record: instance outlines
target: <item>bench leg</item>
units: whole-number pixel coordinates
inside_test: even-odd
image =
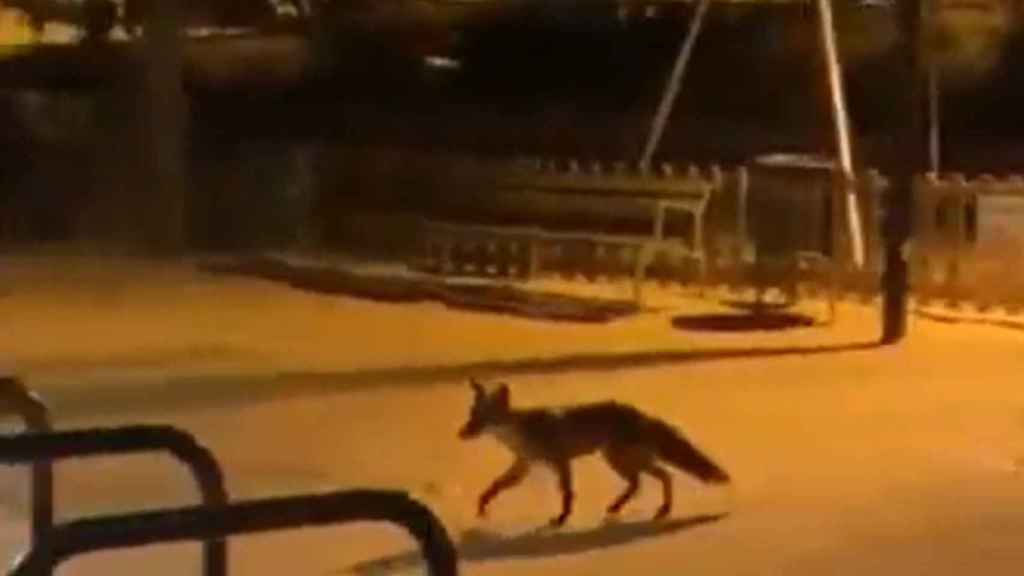
[[[527,243],[528,258],[527,280],[532,280],[536,278],[539,273],[540,265],[540,240],[532,239]]]
[[[704,254],[698,254],[696,258],[698,267],[697,286],[697,293],[698,297],[704,297],[707,286],[707,263]]]
[[[641,247],[637,249],[633,278],[633,293],[635,302],[638,307],[642,307],[644,303],[643,294],[643,284],[646,278],[646,271],[648,255],[646,248]]]
[[[828,305],[829,310],[828,325],[833,325],[836,320],[836,307],[838,276],[835,264],[831,261],[829,264],[829,285],[827,293]]]

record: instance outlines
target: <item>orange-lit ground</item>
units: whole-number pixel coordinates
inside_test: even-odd
[[[716,304],[658,290],[651,299],[661,310],[605,326],[571,326],[456,312],[434,305],[389,305],[307,294],[265,282],[199,275],[187,267],[47,257],[33,260],[0,259],[0,355],[50,400],[61,427],[146,421],[177,424],[191,430],[223,459],[234,497],[371,486],[407,488],[436,509],[462,544],[466,574],[674,574],[707,575],[828,574],[1018,574],[1024,558],[1024,474],[1017,470],[1024,451],[1023,333],[1000,328],[914,320],[911,340],[899,349],[838,350],[874,338],[878,313],[852,303],[841,306],[838,326],[770,334],[724,335],[680,332],[669,323],[673,315],[721,310]],[[577,464],[578,511],[562,534],[530,534],[558,508],[553,479],[542,471],[495,503],[490,520],[474,519],[475,495],[508,463],[508,455],[490,440],[462,444],[454,438],[469,400],[461,366],[504,360],[516,403],[548,404],[616,397],[669,419],[723,463],[737,480],[732,492],[701,489],[678,475],[676,519],[728,510],[732,515],[716,523],[655,534],[642,520],[656,508],[657,492],[650,484],[619,526],[602,525],[602,511],[621,486],[599,460]],[[233,574],[420,574],[407,560],[408,541],[385,527],[348,527],[232,541]],[[58,466],[58,511],[63,517],[196,501],[185,472],[157,456],[66,463]],[[68,564],[64,574],[197,574],[198,547],[190,545],[95,556]],[[0,554],[9,557],[25,543],[26,473],[11,469],[0,474]],[[837,348],[832,353],[697,362],[680,351],[815,346]],[[575,358],[552,370],[551,358]]]

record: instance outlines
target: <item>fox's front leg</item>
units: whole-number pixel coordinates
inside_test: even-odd
[[[478,502],[478,516],[482,517],[486,515],[486,509],[489,503],[501,492],[517,485],[525,478],[529,470],[529,465],[527,461],[523,460],[518,460],[502,474],[492,482],[492,483],[481,495]]]

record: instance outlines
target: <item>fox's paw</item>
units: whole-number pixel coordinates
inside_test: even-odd
[[[662,505],[657,511],[654,517],[654,520],[664,520],[670,514],[671,510],[670,506],[666,506]]]
[[[608,525],[614,525],[618,524],[622,522],[621,516],[617,514],[606,514],[603,519],[603,524]]]
[[[487,517],[488,513],[487,508],[488,508],[487,503],[482,502],[478,504],[476,516],[482,519]]]
[[[561,515],[554,518],[549,521],[549,528],[560,528],[564,526],[567,520],[568,516],[566,515]]]

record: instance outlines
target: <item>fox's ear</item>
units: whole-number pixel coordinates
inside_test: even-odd
[[[469,383],[473,391],[476,396],[485,396],[485,391],[482,385],[474,378],[470,378]]]
[[[493,397],[498,405],[506,409],[510,407],[510,390],[507,384],[502,383],[494,393]]]

